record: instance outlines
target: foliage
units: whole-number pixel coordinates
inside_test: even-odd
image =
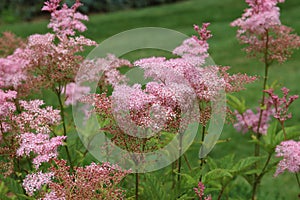
[[[239,26],[238,39],[247,46],[246,50],[248,54],[262,60],[265,65],[265,72],[261,103],[256,114],[246,106],[246,100],[242,100],[230,94],[229,105],[235,112],[237,119],[235,127],[248,133],[250,141],[255,147],[255,154],[241,159],[231,153],[219,159],[213,156],[201,158],[185,154],[170,166],[157,172],[140,174],[125,170],[109,163],[97,163],[83,146],[76,135],[69,105],[75,105],[80,101],[95,106],[93,111],[102,125],[102,132],[121,148],[140,153],[147,152],[163,147],[174,136],[180,137],[183,132],[178,126],[178,122],[185,123],[196,122],[200,124],[198,131],[199,142],[194,142],[202,145],[207,133],[206,127],[210,117],[211,104],[223,84],[226,93],[233,93],[245,89],[244,84],[251,83],[258,77],[238,73],[231,75],[228,71],[230,67],[212,66],[202,67],[208,55],[209,46],[207,41],[211,36],[207,23],[193,27],[198,35],[187,39],[172,52],[178,57],[169,59],[161,56],[139,59],[132,64],[128,60],[109,55],[105,58],[90,62],[84,62],[81,53],[86,46],[95,46],[95,42],[77,34],[87,29],[82,22],[89,19],[77,11],[81,5],[78,1],[71,7],[59,5],[59,0],[52,0],[45,3],[43,10],[51,12],[51,19],[48,27],[53,29],[53,33],[31,35],[26,42],[6,33],[0,42],[3,56],[0,60],[0,126],[0,157],[1,165],[0,198],[23,199],[41,198],[46,199],[62,198],[71,199],[121,199],[125,198],[158,199],[241,199],[250,198],[255,199],[262,180],[277,169],[275,176],[281,174],[284,170],[295,173],[298,183],[299,159],[299,126],[287,125],[286,121],[292,118],[290,107],[299,96],[290,95],[288,88],[282,88],[283,97],[276,95],[274,85],[268,86],[268,70],[273,61],[284,62],[299,45],[299,37],[288,28],[279,23],[279,10],[275,4],[282,1],[271,0],[265,5],[256,5],[264,2],[247,0],[250,7],[244,16],[233,24]],[[90,92],[88,87],[75,82],[75,75],[82,64],[86,67],[87,73],[91,67],[105,75],[98,85],[98,93],[81,97]],[[123,65],[130,67],[139,67],[145,70],[145,78],[152,78],[146,85],[127,85],[122,70]],[[51,91],[57,102],[50,106],[44,106],[44,101],[36,99],[35,95],[44,90]],[[156,136],[143,139],[134,136],[141,132],[128,125],[128,119],[141,129],[159,132]],[[200,116],[181,114],[190,110],[192,96],[200,102],[199,107],[202,112]],[[143,157],[134,157],[136,163],[143,162]],[[246,194],[237,193],[236,185]],[[126,135],[126,127],[134,135]],[[283,37],[290,37],[289,41],[284,42]],[[196,162],[196,166],[191,166],[190,162]],[[230,110],[224,107],[224,112]]]

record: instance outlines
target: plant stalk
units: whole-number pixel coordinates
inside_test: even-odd
[[[138,200],[139,194],[139,174],[137,173],[135,173],[135,200]]]
[[[260,140],[261,136],[260,132],[260,128],[262,121],[262,117],[265,105],[265,102],[266,94],[264,91],[266,90],[268,78],[269,64],[268,58],[269,40],[269,34],[267,29],[266,31],[266,39],[264,57],[264,61],[265,67],[263,84],[262,93],[262,98],[260,106],[260,111],[258,125],[256,133],[257,139]],[[262,177],[262,176],[255,174],[254,177],[254,182],[252,194],[252,200],[254,200],[256,195],[257,188],[260,182],[260,180]],[[259,144],[256,143],[254,149],[254,156],[256,156],[256,157],[260,156],[260,148]],[[257,164],[255,164],[255,168],[257,169],[258,168]]]
[[[63,135],[66,136],[67,136],[66,123],[65,118],[65,114],[64,114],[65,112],[63,104],[61,98],[61,90],[59,89],[57,89],[55,90],[57,95],[60,107],[61,112],[60,113],[63,125]],[[70,152],[67,144],[65,145],[64,146],[66,151],[68,162],[69,160],[70,168],[70,172],[73,172],[73,165],[72,160],[70,154]],[[67,137],[65,140],[66,144],[67,142]]]

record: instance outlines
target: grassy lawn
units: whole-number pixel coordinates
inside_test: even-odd
[[[210,40],[210,53],[216,64],[227,66],[231,66],[231,72],[241,72],[261,76],[263,72],[263,64],[252,59],[248,59],[235,38],[235,33],[236,29],[229,26],[229,23],[241,15],[246,5],[243,0],[188,0],[183,2],[138,10],[129,10],[106,14],[94,14],[90,16],[90,21],[86,23],[88,30],[84,35],[100,43],[107,38],[123,31],[134,28],[141,27],[162,27],[176,30],[188,35],[194,34],[193,28],[193,24],[201,24],[204,22],[211,22],[210,28],[214,36]],[[259,193],[259,199],[296,199],[298,193],[299,193],[294,176],[288,173],[281,175],[277,178],[273,178],[271,173],[263,180],[261,189]],[[300,72],[300,51],[297,51],[289,61],[282,65],[275,64],[271,67],[270,74],[270,82],[277,80],[279,85],[289,87],[292,94],[300,94],[299,82]],[[226,125],[222,134],[221,138],[231,138],[230,142],[217,145],[210,154],[211,157],[220,157],[230,153],[235,153],[238,158],[253,154],[253,145],[248,142],[250,136],[237,133],[232,127],[232,125]],[[7,31],[11,31],[19,36],[26,37],[31,34],[36,33],[45,33],[48,31],[47,26],[48,20],[39,20],[31,23],[21,23],[5,25],[0,26],[0,32]],[[296,33],[300,34],[300,4],[299,0],[286,0],[286,3],[280,5],[281,11],[281,20],[283,24],[293,27]],[[261,80],[249,86],[247,90],[241,92],[235,95],[245,98],[248,105],[252,107],[258,104],[262,82]],[[292,107],[294,118],[288,122],[291,124],[297,124],[300,120],[300,100],[297,100]],[[194,151],[191,155],[196,159],[198,152]],[[245,191],[237,186],[236,193]]]

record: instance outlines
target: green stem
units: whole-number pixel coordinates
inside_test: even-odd
[[[284,138],[284,140],[287,140],[286,131],[285,130],[284,121],[280,121],[281,127],[283,132]]]
[[[138,200],[139,192],[139,174],[137,173],[135,173],[135,199]]]
[[[295,176],[300,190],[300,183],[297,171],[295,174]]]
[[[61,112],[60,112],[63,125],[63,135],[66,136],[67,136],[66,124],[65,117],[64,111],[65,113],[63,102],[62,104],[61,93],[61,89],[55,89],[58,99],[60,107]],[[70,172],[73,172],[73,165],[69,150],[68,146],[66,145],[68,144],[64,145],[66,152],[68,161],[69,161],[70,168]],[[65,140],[66,144],[67,142],[67,137]]]
[[[201,141],[201,145],[203,145],[203,143],[205,136],[206,127],[204,126],[202,126],[202,134]],[[201,170],[204,164],[205,160],[205,158],[200,158],[200,170]],[[202,173],[199,178],[199,181],[203,180],[202,179]]]
[[[178,169],[177,173],[178,172],[177,176],[178,192],[179,193],[180,193],[181,183],[181,174],[180,176],[181,170],[181,165],[182,161],[181,157],[182,151],[182,135],[183,137],[182,133],[179,133],[179,150],[178,154],[179,152],[178,165]]]
[[[190,164],[186,155],[185,154],[183,155],[186,163],[190,171],[192,171],[191,165]]]
[[[265,171],[271,159],[272,154],[270,153],[269,152],[268,157],[260,174],[256,176],[253,186],[252,195],[252,200],[256,199],[255,198],[257,189],[259,184],[265,173]]]
[[[230,182],[229,180],[227,183],[223,185],[221,191],[219,193],[217,200],[220,200],[227,186]]]
[[[269,34],[267,29],[266,32],[266,40],[265,47],[264,58],[265,68],[262,94],[262,98],[260,106],[260,111],[258,125],[256,133],[257,139],[260,140],[261,136],[260,132],[260,128],[262,121],[262,117],[265,105],[265,98],[266,94],[264,91],[266,90],[268,78],[269,64],[268,58],[269,40]],[[254,182],[252,194],[252,200],[254,200],[256,195],[257,188],[259,184],[261,177],[260,179],[259,175],[255,174],[254,177]],[[254,149],[254,156],[258,157],[259,155],[260,157],[260,148],[259,144],[256,143]],[[255,168],[257,169],[258,168],[257,164],[255,164]]]

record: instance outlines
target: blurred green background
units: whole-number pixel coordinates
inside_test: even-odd
[[[236,32],[235,28],[230,27],[229,23],[241,16],[247,5],[243,0],[187,0],[174,3],[137,9],[132,8],[143,7],[147,5],[155,5],[146,0],[126,1],[119,0],[113,1],[106,0],[105,2],[119,2],[115,8],[108,8],[101,4],[97,5],[102,7],[97,10],[86,7],[84,12],[91,12],[90,21],[86,23],[88,29],[83,35],[100,43],[107,38],[123,31],[134,28],[151,26],[154,27],[162,27],[176,30],[188,35],[194,35],[193,24],[197,24],[201,25],[204,22],[212,22],[209,28],[212,32],[213,36],[209,41],[210,47],[209,51],[216,64],[226,66],[231,66],[230,72],[235,73],[239,72],[262,77],[264,68],[263,64],[253,59],[249,59],[243,51],[235,36]],[[35,14],[30,17],[17,15],[7,7],[7,9],[2,9],[1,16],[0,32],[7,31],[13,32],[17,35],[25,38],[31,34],[48,32],[47,25],[49,18],[48,14],[32,18]],[[273,171],[264,178],[259,194],[259,199],[296,199],[299,192],[294,175],[285,173],[276,178],[273,177]],[[300,94],[300,52],[298,49],[287,62],[281,65],[277,64],[272,65],[270,69],[270,83],[277,81],[280,87],[285,86],[291,89],[291,94]],[[253,144],[249,143],[250,136],[237,133],[229,123],[224,128],[221,139],[230,138],[230,142],[218,144],[210,154],[211,157],[218,158],[230,153],[235,153],[238,158],[242,158],[251,155],[253,151]],[[286,0],[286,2],[279,5],[281,12],[281,19],[282,23],[293,28],[296,33],[300,33],[300,0]],[[244,98],[251,109],[257,106],[261,95],[262,80],[260,79],[253,84],[249,85],[246,90],[235,94],[236,96]],[[286,123],[290,125],[299,123],[300,119],[300,100],[296,100],[291,109],[294,117]],[[136,55],[125,55],[131,60],[137,57],[146,56],[152,56],[158,53],[154,51],[146,51]],[[40,9],[43,4],[41,0],[33,1],[28,8],[33,10]],[[250,188],[240,188],[238,184],[233,192],[240,193],[245,192],[249,192]],[[197,150],[191,150],[188,158],[197,160]],[[157,0],[153,2],[164,3],[172,2],[167,0]],[[125,10],[117,11],[110,13],[105,13],[108,11],[121,9],[122,5]],[[124,6],[124,2],[136,2],[128,6]],[[86,0],[85,2],[93,3],[94,2],[103,2],[99,1]],[[5,2],[9,1],[1,1],[0,5],[1,9]],[[3,19],[10,16],[17,19]],[[30,22],[22,21],[29,18]]]

